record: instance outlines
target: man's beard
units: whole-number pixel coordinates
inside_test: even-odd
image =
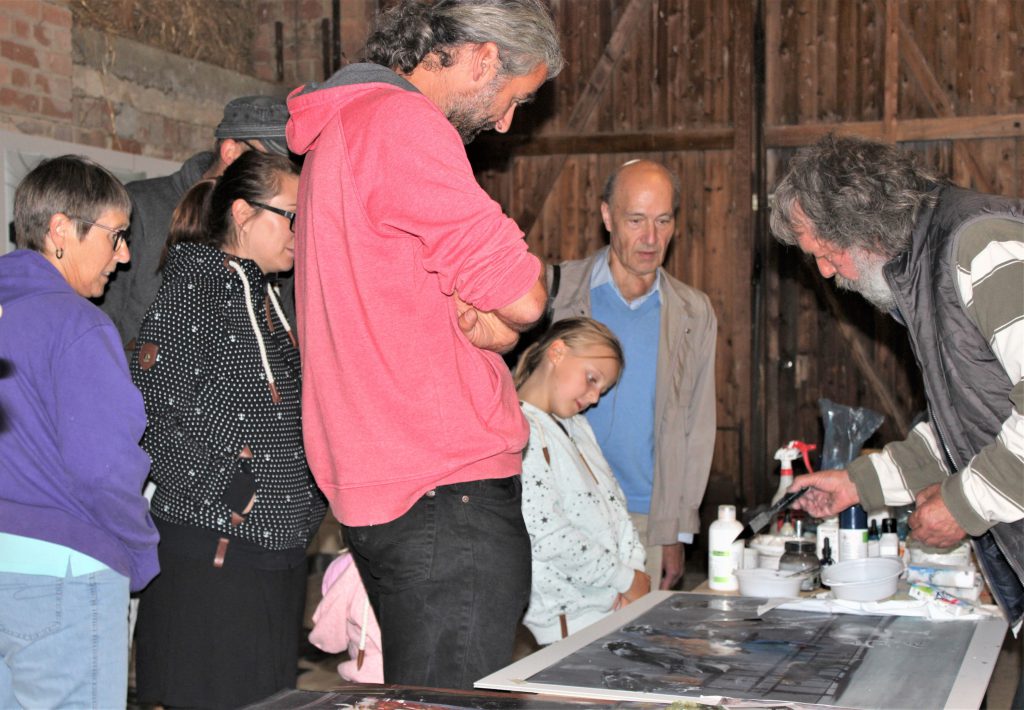
[[[505,83],[497,75],[487,86],[476,92],[453,96],[446,109],[446,116],[451,124],[457,129],[465,145],[471,143],[480,132],[494,128],[496,122],[489,117],[492,110],[492,102]]]
[[[860,277],[855,280],[836,275],[835,280],[837,286],[842,289],[857,292],[879,310],[887,314],[896,309],[896,302],[891,289],[884,276],[883,270],[887,259],[855,248],[851,253],[851,257]]]

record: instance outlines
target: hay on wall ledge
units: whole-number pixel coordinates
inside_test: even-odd
[[[248,75],[253,75],[252,49],[257,27],[257,0],[125,0],[69,0],[69,6],[76,24],[120,36],[188,58],[205,62]]]

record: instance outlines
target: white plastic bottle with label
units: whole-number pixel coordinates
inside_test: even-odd
[[[868,515],[860,505],[856,504],[840,512],[839,517],[839,562],[868,557]]]
[[[744,544],[742,540],[737,539],[743,529],[743,524],[736,520],[736,510],[734,505],[719,505],[718,518],[709,528],[709,566],[708,581],[710,589],[717,591],[738,591],[738,583],[735,571],[742,565]]]
[[[880,537],[879,555],[885,557],[899,557],[899,539],[897,533],[897,521],[893,518],[885,518],[882,524],[882,533]]]

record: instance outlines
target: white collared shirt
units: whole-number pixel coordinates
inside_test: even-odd
[[[613,290],[627,307],[631,310],[636,310],[646,301],[655,294],[660,294],[660,283],[661,279],[660,270],[656,273],[656,277],[651,287],[647,292],[632,300],[628,300],[623,296],[614,279],[609,264],[610,246],[606,246],[599,254],[591,274],[590,285],[591,291],[607,283],[611,284]]]

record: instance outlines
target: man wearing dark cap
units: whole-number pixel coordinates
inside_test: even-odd
[[[251,149],[267,153],[289,155],[285,138],[285,128],[289,115],[285,100],[264,96],[248,96],[234,99],[226,105],[223,117],[214,134],[217,141],[214,151],[204,151],[189,158],[177,172],[167,176],[131,182],[127,186],[133,205],[130,240],[132,261],[119,271],[110,285],[100,306],[114,322],[127,349],[131,349],[146,311],[154,299],[162,280],[158,268],[174,208],[191,186],[202,179],[218,177],[241,154]],[[281,283],[285,307],[291,316],[294,310],[290,275],[287,284]]]

